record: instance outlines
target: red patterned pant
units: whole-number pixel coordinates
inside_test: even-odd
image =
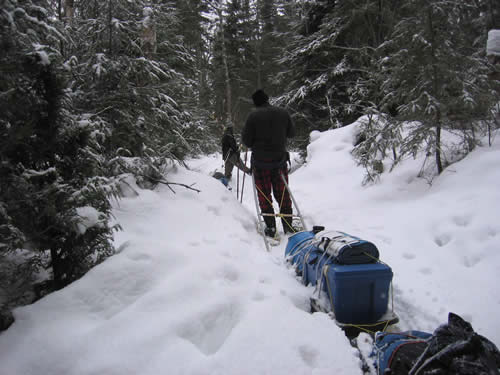
[[[288,190],[286,188],[281,175],[282,174],[288,185],[288,171],[286,165],[282,168],[270,169],[254,168],[253,173],[257,191],[259,203],[262,213],[274,214],[272,203],[271,191],[280,209],[280,214],[292,214],[292,204]],[[282,217],[282,223],[285,233],[289,228],[291,228],[292,217]],[[264,216],[264,219],[268,227],[275,227],[275,216]]]

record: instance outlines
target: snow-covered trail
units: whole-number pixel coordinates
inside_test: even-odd
[[[278,257],[265,252],[262,240],[255,232],[254,216],[221,183],[210,177],[184,170],[169,173],[169,179],[188,184],[196,182],[201,194],[178,187],[175,195],[165,187],[155,191],[141,191],[139,196],[123,199],[114,211],[124,230],[115,236],[120,252],[68,287],[16,312],[16,323],[0,336],[0,375],[35,374],[281,374],[360,374],[359,361],[345,336],[325,314],[308,314],[308,289],[300,285]]]
[[[372,241],[378,246],[382,260],[393,268],[394,305],[401,322],[392,329],[406,330],[415,329],[431,332],[440,324],[446,322],[448,313],[455,312],[470,322],[474,329],[499,345],[500,341],[500,325],[495,317],[500,316],[500,226],[499,222],[500,172],[498,165],[500,158],[500,145],[498,141],[491,147],[479,147],[465,159],[449,167],[429,185],[426,180],[415,177],[423,164],[423,157],[407,160],[390,173],[384,173],[379,184],[362,187],[363,170],[356,165],[350,153],[353,147],[355,127],[349,127],[311,135],[307,165],[293,173],[291,184],[304,215],[310,215],[314,225],[323,225],[328,229],[341,230]]]
[[[500,325],[495,317],[500,316],[500,226],[499,222],[500,182],[500,141],[489,147],[479,147],[465,159],[449,167],[430,184],[425,179],[416,177],[423,164],[423,157],[406,160],[390,173],[384,173],[379,184],[362,187],[364,171],[356,164],[351,155],[357,123],[347,127],[321,133],[313,131],[308,149],[307,163],[290,175],[290,185],[310,230],[313,225],[323,225],[328,230],[340,230],[374,242],[379,249],[382,260],[390,265],[393,271],[394,308],[401,321],[392,330],[416,329],[430,332],[446,321],[449,312],[457,313],[470,322],[475,330],[500,346]],[[221,165],[218,159],[206,158],[201,161],[200,171],[213,169]],[[244,203],[248,210],[255,211],[250,186],[244,196]],[[279,250],[273,249],[276,258],[282,256],[284,248],[283,243]]]

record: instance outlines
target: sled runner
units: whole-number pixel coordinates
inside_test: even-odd
[[[374,332],[380,330],[385,331],[389,325],[396,324],[399,320],[393,310],[392,297],[392,270],[388,265],[380,261],[378,250],[374,244],[343,232],[324,231],[324,227],[314,227],[313,231],[297,233],[289,238],[285,252],[285,259],[293,265],[303,284],[315,286],[315,290],[311,300],[311,310],[327,313],[333,318],[338,326],[342,327],[348,336],[353,336],[362,331]]]
[[[218,180],[225,186],[230,190],[232,190],[232,188],[229,184],[229,182],[225,175],[222,173],[218,171],[215,171],[211,176]]]

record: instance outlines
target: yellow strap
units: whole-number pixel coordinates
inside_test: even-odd
[[[256,187],[257,189],[268,202],[268,203],[272,205],[272,201],[270,201],[266,195],[262,192],[260,188],[256,185]]]

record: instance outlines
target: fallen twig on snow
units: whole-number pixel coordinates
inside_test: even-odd
[[[126,171],[135,175],[143,177],[151,181],[151,182],[160,183],[165,185],[175,194],[176,194],[175,190],[170,186],[172,185],[176,185],[181,186],[187,189],[195,191],[199,193],[201,192],[201,190],[191,187],[196,184],[194,183],[190,185],[189,185],[181,183],[171,182],[162,179],[158,179],[148,175],[135,171],[131,170],[131,169],[124,165],[118,160],[117,160],[119,165]]]

